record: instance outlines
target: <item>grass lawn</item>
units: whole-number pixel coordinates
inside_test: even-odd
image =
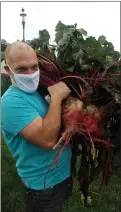
[[[91,194],[91,195],[93,199],[93,203],[92,206],[87,209],[85,208],[81,202],[81,196],[79,192],[78,191],[77,182],[75,182],[73,193],[73,194],[65,208],[64,212],[120,212],[121,210],[120,205],[121,185],[121,177],[120,173],[113,175],[108,186],[103,188],[99,195],[95,193],[99,193],[98,189],[99,185],[99,181],[94,183],[91,187],[91,192],[96,192]],[[23,186],[16,172],[14,160],[12,159],[11,155],[6,146],[2,141],[2,148],[1,155],[2,163],[1,161],[2,167],[1,173],[2,175],[1,184],[2,200],[1,198],[2,206],[1,211],[4,212],[23,212],[22,196]]]

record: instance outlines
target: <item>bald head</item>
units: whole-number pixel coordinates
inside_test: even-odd
[[[38,62],[36,54],[34,50],[27,44],[23,42],[18,41],[8,45],[5,52],[5,57],[6,65],[8,65],[8,69],[10,66],[14,73],[21,73],[27,70],[29,70],[31,73],[32,69],[34,72],[34,67],[38,66]],[[7,69],[7,71],[11,71],[9,70]],[[25,72],[28,73],[30,72]],[[31,72],[30,70],[31,68]]]
[[[11,44],[9,44],[5,51],[5,59],[7,64],[10,64],[11,62],[15,62],[14,61],[17,57],[21,58],[23,54],[24,55],[29,54],[33,54],[34,57],[36,55],[33,49],[27,44],[23,42],[19,41],[18,41],[16,42],[15,42]]]

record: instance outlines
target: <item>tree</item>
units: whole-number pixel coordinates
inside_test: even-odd
[[[8,46],[8,42],[4,39],[1,39],[1,51],[4,52],[5,52],[6,47]]]
[[[77,27],[77,23],[76,23],[72,25],[66,25],[60,21],[56,24],[55,31],[55,40],[57,45],[56,46],[52,45],[50,45],[49,40],[50,40],[50,36],[49,32],[45,29],[41,30],[39,30],[38,35],[38,37],[31,40],[25,41],[35,50],[37,54],[40,54],[48,58],[53,60],[64,69],[64,71],[75,73],[83,75],[87,74],[90,70],[92,65],[92,63],[94,63],[96,71],[100,72],[104,71],[105,67],[116,61],[120,59],[120,54],[117,50],[116,52],[112,43],[107,41],[105,36],[103,35],[99,36],[98,40],[93,36],[88,36],[88,34],[86,30],[82,28],[78,29]],[[120,72],[120,65],[116,66],[112,66],[109,70],[113,73],[116,72]],[[6,50],[5,49],[8,44],[3,38],[1,41],[2,50]],[[116,78],[114,79],[116,83],[120,84],[120,80]],[[2,61],[4,58],[4,53],[2,53]]]
[[[4,59],[5,61],[5,52],[1,52],[1,63]]]
[[[59,40],[63,37],[63,33],[67,30],[65,29],[72,28],[76,28],[77,24],[71,25],[66,25],[61,22],[61,21],[59,21],[56,26],[55,29],[56,34],[55,35],[55,41],[58,45]]]
[[[38,38],[34,38],[31,40],[27,40],[26,42],[34,49],[38,49],[39,47],[39,39]]]
[[[43,30],[39,30],[39,37],[40,47],[44,45],[49,45],[49,41],[50,37],[49,32],[45,29]]]
[[[1,39],[1,63],[5,58],[5,50],[8,45],[8,43],[5,39]]]
[[[59,64],[63,67],[65,71],[76,72],[78,72],[82,74],[89,71],[91,67],[92,61],[95,65],[95,67],[97,71],[103,71],[105,67],[111,63],[112,63],[120,58],[120,53],[114,50],[114,47],[112,43],[107,41],[105,35],[101,35],[97,40],[94,36],[87,36],[87,34],[86,30],[82,29],[77,29],[77,24],[73,25],[66,25],[59,21],[55,29],[56,33],[55,36],[55,40],[57,44],[57,53],[58,55],[57,60]]]
[[[33,38],[32,40],[28,40],[27,43],[35,50],[37,54],[40,54],[48,58],[56,60],[54,59],[56,59],[55,52],[55,48],[53,48],[54,46],[49,44],[50,35],[48,31],[45,29],[43,30],[39,30],[39,34],[38,38]]]

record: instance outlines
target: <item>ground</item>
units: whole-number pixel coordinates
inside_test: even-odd
[[[120,212],[120,199],[121,185],[120,181],[121,177],[120,172],[116,173],[111,177],[110,182],[108,186],[103,188],[99,193],[99,189],[98,191],[100,180],[94,182],[91,188],[92,193],[91,194],[93,201],[92,206],[87,209],[84,207],[81,201],[81,196],[78,190],[77,182],[75,181],[74,187],[73,194],[68,203],[65,207],[64,212]],[[23,212],[22,195],[23,187],[22,183],[17,175],[15,167],[15,163],[11,156],[10,152],[9,151],[4,142],[2,142],[2,158],[1,156],[2,162],[2,181],[1,185],[2,199],[1,198],[2,204],[2,212]]]

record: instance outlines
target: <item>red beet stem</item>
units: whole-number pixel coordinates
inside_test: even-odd
[[[64,72],[63,71],[59,66],[59,69],[56,66],[50,59],[44,57],[45,56],[39,55],[40,58],[44,59],[46,61],[50,62],[53,66],[54,67],[59,78],[60,78],[60,76],[62,74],[63,75]],[[41,61],[38,59],[41,64]],[[59,70],[60,69],[60,70]],[[61,73],[60,73],[61,72]]]
[[[73,75],[69,75],[71,76],[67,76],[60,78],[60,82],[61,81],[65,79],[69,79],[72,78],[73,79],[77,79],[83,82],[84,83],[86,84],[84,85],[88,85],[88,84],[82,77]]]
[[[114,148],[114,145],[104,140],[97,138],[93,138],[94,141],[101,143],[108,147]]]
[[[121,62],[120,60],[115,62],[114,62],[105,69],[101,76],[102,79],[105,75],[106,75],[108,71],[111,67],[116,65]]]
[[[77,94],[79,98],[80,100],[81,98],[81,96],[78,92],[72,85],[72,84],[69,83],[69,84],[72,88]]]

